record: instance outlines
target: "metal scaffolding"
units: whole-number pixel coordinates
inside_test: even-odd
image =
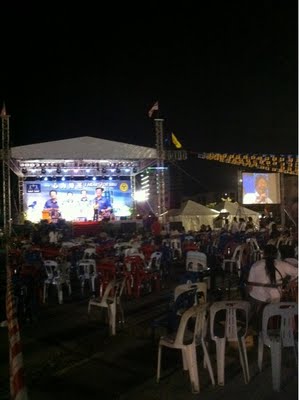
[[[157,118],[155,120],[156,143],[157,157],[157,195],[158,201],[157,208],[158,216],[162,218],[162,222],[164,222],[165,216],[165,184],[164,161],[165,156],[164,151],[164,144],[163,119]]]

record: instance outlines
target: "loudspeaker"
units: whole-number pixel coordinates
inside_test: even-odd
[[[178,230],[178,231],[182,230],[183,226],[181,221],[177,221],[173,222],[169,222],[169,230]]]
[[[137,229],[137,225],[136,222],[122,222],[121,225],[121,232],[124,233],[135,233]]]

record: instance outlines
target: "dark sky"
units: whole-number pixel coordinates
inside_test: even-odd
[[[2,36],[0,101],[4,101],[11,118],[11,144],[16,145],[83,136],[90,136],[155,147],[155,135],[153,122],[146,113],[155,101],[159,100],[161,116],[165,118],[164,127],[165,135],[174,132],[186,149],[199,152],[264,153],[294,154],[298,152],[297,135],[298,20],[297,1],[221,1],[199,2],[192,7],[188,4],[175,7],[171,2],[167,9],[159,2],[142,3],[105,6],[99,3],[81,2],[64,9],[59,2],[38,9],[29,2],[2,13],[1,24]],[[212,162],[200,162],[201,174],[194,162],[179,164],[190,171],[197,170],[196,176],[206,186]]]

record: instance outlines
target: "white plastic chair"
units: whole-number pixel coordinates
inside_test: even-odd
[[[84,291],[85,283],[88,282],[90,287],[93,294],[95,294],[95,281],[98,275],[97,273],[96,266],[96,260],[92,259],[83,259],[78,262],[77,269],[78,279],[80,280],[81,286],[81,294],[83,295]]]
[[[250,378],[246,345],[245,340],[248,327],[248,318],[250,306],[249,302],[239,300],[241,301],[222,301],[214,302],[210,307],[210,331],[211,339],[215,341],[216,345],[217,375],[218,385],[224,385],[225,379],[224,375],[225,363],[225,355],[226,341],[238,343],[240,362],[242,367],[245,384],[249,382]],[[217,330],[216,324],[219,326]]]
[[[208,367],[209,374],[213,385],[215,385],[214,376],[209,355],[205,344],[206,320],[208,305],[203,305],[193,306],[184,312],[181,318],[177,332],[173,335],[162,336],[159,341],[158,351],[157,374],[157,384],[160,380],[162,347],[163,346],[174,349],[178,349],[182,351],[183,368],[186,372],[188,370],[191,383],[192,392],[196,393],[200,393],[196,347],[199,343],[202,346],[204,354],[204,366]],[[194,325],[190,331],[190,325]]]
[[[206,281],[208,286],[208,289],[210,289],[210,281],[209,270],[210,270],[207,265],[207,255],[204,253],[199,251],[189,250],[186,254],[186,270],[188,271],[197,272],[201,272],[206,275],[203,276],[204,281]]]
[[[53,260],[45,260],[43,263],[47,277],[44,281],[43,292],[43,303],[45,303],[48,296],[48,291],[50,285],[56,286],[57,290],[59,304],[63,304],[63,286],[65,283],[68,287],[69,296],[71,295],[72,289],[71,291],[70,276],[70,271],[69,267],[62,269],[62,265],[58,264],[58,262]]]
[[[189,271],[197,272],[202,271],[207,269],[207,258],[206,254],[198,251],[189,250],[191,251],[187,251],[186,256],[186,270]]]
[[[150,269],[156,270],[160,270],[161,268],[162,252],[156,251],[151,254],[149,262],[147,268]]]
[[[180,259],[182,257],[182,253],[181,242],[180,238],[170,238],[170,246],[173,260],[174,259],[176,258],[176,255],[177,253]]]
[[[238,245],[235,249],[233,255],[231,259],[224,259],[222,262],[222,267],[223,271],[227,271],[227,265],[229,268],[229,273],[231,274],[236,270],[238,274],[239,278],[241,273],[242,261],[243,253],[245,250],[245,246],[243,245]]]
[[[174,301],[177,301],[176,300],[180,294],[186,291],[191,290],[196,288],[195,300],[195,304],[200,304],[207,303],[207,283],[205,282],[198,282],[194,283],[189,283],[178,285],[175,287],[174,292]]]
[[[293,347],[296,361],[296,365],[298,365],[297,345],[295,338],[296,331],[295,327],[296,322],[295,319],[298,314],[298,305],[294,302],[281,302],[279,303],[267,304],[263,310],[262,323],[262,330],[259,334],[258,347],[258,365],[260,372],[262,369],[264,345],[270,349],[271,353],[272,382],[273,390],[278,391],[280,390],[281,376],[281,368],[282,348],[288,348]],[[268,321],[275,316],[275,320],[274,324],[278,325],[272,329]]]
[[[248,243],[250,247],[250,259],[251,263],[253,263],[261,259],[262,257],[262,252],[259,246],[256,238],[248,238],[246,241],[246,243]]]
[[[102,297],[94,298],[90,298],[88,305],[88,313],[90,313],[91,306],[101,307],[99,308],[107,309],[108,313],[108,318],[110,333],[115,336],[116,332],[116,316],[118,310],[121,315],[121,323],[124,323],[124,316],[123,309],[121,303],[121,298],[126,282],[126,277],[123,278],[114,279],[109,282],[106,288]]]

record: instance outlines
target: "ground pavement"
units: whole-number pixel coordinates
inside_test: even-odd
[[[86,400],[98,398],[110,400],[184,400],[199,398],[206,400],[228,399],[235,398],[262,400],[298,399],[297,368],[291,354],[287,352],[283,355],[282,386],[280,394],[272,391],[271,364],[268,351],[265,350],[264,370],[259,374],[257,367],[257,346],[248,347],[248,352],[251,380],[249,384],[244,383],[237,350],[229,346],[226,353],[225,386],[212,386],[207,371],[203,367],[202,349],[198,348],[199,376],[201,388],[200,394],[192,394],[187,373],[182,370],[181,354],[176,350],[163,350],[161,377],[160,384],[156,383],[157,352],[159,335],[163,333],[163,328],[152,331],[151,326],[152,321],[167,311],[169,299],[177,282],[171,280],[160,293],[147,294],[138,299],[124,299],[125,316],[126,320],[124,327],[119,326],[116,337],[109,336],[108,327],[95,308],[88,317],[87,311],[88,293],[81,297],[78,290],[70,298],[66,297],[64,305],[58,305],[55,293],[50,293],[49,303],[41,306],[38,318],[32,322],[25,322],[21,328],[26,379],[29,400]],[[7,333],[6,328],[0,328],[0,400],[9,399],[9,393]],[[215,349],[212,342],[209,348],[215,375],[216,375]]]

